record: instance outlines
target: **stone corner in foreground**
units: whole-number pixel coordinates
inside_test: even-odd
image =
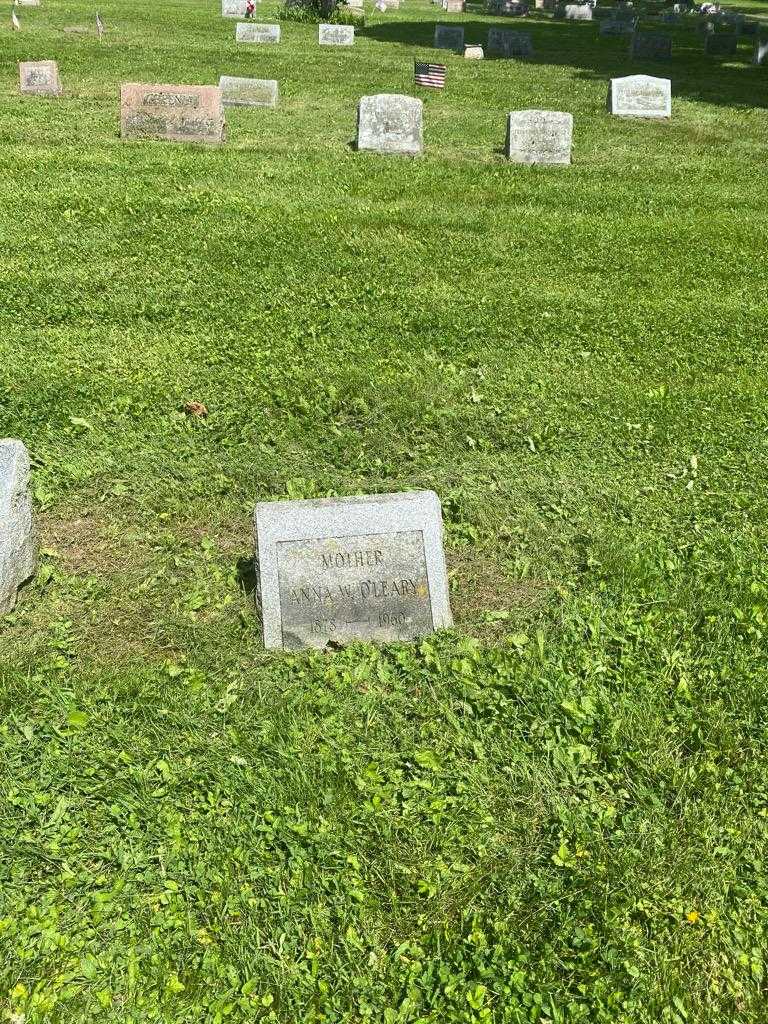
[[[15,606],[19,588],[34,575],[37,558],[37,538],[34,523],[30,482],[31,469],[29,455],[23,442],[12,439],[0,439],[0,615],[10,612]]]
[[[439,499],[432,490],[332,499],[268,502],[258,503],[253,516],[265,647],[269,649],[325,648],[329,643],[408,641],[452,625],[443,542],[442,514]]]
[[[408,155],[419,155],[423,150],[423,135],[422,131],[423,103],[420,99],[398,94],[378,94],[360,98],[358,110],[357,149],[385,153],[398,153]]]

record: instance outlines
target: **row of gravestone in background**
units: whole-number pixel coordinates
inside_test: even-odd
[[[411,640],[452,624],[444,550],[441,505],[434,491],[423,491],[333,499],[257,503],[254,518],[257,575],[265,646],[269,649],[325,648],[330,642]],[[0,439],[0,617],[14,610],[20,588],[35,575],[38,549],[30,486],[31,469],[28,451],[19,440]]]
[[[225,104],[243,106],[276,106],[278,94],[278,82],[222,76],[219,87],[157,84],[126,83],[120,87],[121,136],[126,139],[221,143],[226,137]],[[420,154],[423,149],[423,102],[419,99],[399,95],[381,94],[361,98],[358,109],[357,149],[384,153]],[[509,112],[505,153],[512,162],[528,164],[570,164],[571,158],[573,119],[571,114],[553,111],[526,110]],[[667,118],[671,116],[671,82],[667,79],[636,75],[611,80],[608,100],[610,112],[621,117],[648,118]],[[47,62],[23,63],[20,67],[22,91],[62,93],[56,62]]]

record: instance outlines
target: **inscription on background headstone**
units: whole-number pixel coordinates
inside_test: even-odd
[[[464,28],[460,26],[450,26],[437,24],[435,27],[434,42],[434,48],[441,49],[452,50],[456,52],[463,52],[464,44]]]
[[[222,92],[223,106],[245,106],[273,108],[277,106],[279,95],[278,82],[273,80],[264,80],[226,76],[221,76],[219,86]]]
[[[320,24],[318,34],[319,45],[336,46],[352,46],[355,41],[355,31],[354,26],[350,25],[332,24]]]
[[[570,164],[571,156],[573,117],[570,113],[538,110],[523,110],[509,113],[508,117],[505,153],[509,160],[516,163],[531,164],[564,165]]]
[[[613,115],[628,118],[669,118],[671,114],[671,80],[643,75],[635,75],[611,79],[609,93],[609,110]]]
[[[664,34],[649,32],[635,32],[632,37],[630,43],[630,57],[637,59],[660,60],[670,60],[672,55],[672,38]]]
[[[246,17],[247,0],[222,0],[221,9],[221,13],[223,17],[236,18],[242,18]]]
[[[258,503],[254,517],[265,647],[269,649],[323,648],[330,642],[410,640],[452,624],[443,546],[442,520],[439,500],[432,491],[336,499]]]
[[[715,33],[705,36],[704,53],[710,55],[735,55],[738,47],[738,38],[736,33]]]
[[[502,29],[490,29],[488,33],[487,48],[489,54],[510,58],[522,58],[532,56],[533,52],[532,35],[528,33]]]
[[[32,499],[30,484],[30,459],[26,448],[22,442],[14,439],[0,439],[0,616],[8,613],[15,605],[19,588],[32,576],[35,570],[37,554],[37,539],[34,525]]]
[[[755,46],[753,53],[752,62],[755,65],[763,65],[768,58],[768,39],[764,39],[762,40],[757,40]]]
[[[357,148],[382,153],[417,155],[421,153],[423,148],[422,121],[424,103],[419,99],[397,94],[380,94],[361,98],[359,105],[358,114]]]
[[[121,85],[121,136],[125,139],[158,139],[170,141],[205,143],[221,143],[225,137],[225,121],[221,91],[217,86],[169,85],[127,83]]]
[[[279,25],[273,24],[259,24],[248,22],[242,22],[237,24],[236,29],[236,41],[243,43],[255,43],[266,44],[279,43],[281,38],[281,29]]]
[[[25,62],[20,62],[19,69],[20,91],[26,94],[59,96],[62,91],[57,62],[48,60],[47,61]]]

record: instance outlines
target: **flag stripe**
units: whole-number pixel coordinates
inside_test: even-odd
[[[415,62],[415,83],[424,87],[439,88],[444,88],[446,77],[447,69],[445,65],[420,62]]]

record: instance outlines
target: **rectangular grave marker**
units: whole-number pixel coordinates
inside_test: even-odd
[[[328,643],[360,640],[386,642],[409,640],[452,624],[443,547],[442,517],[439,500],[432,491],[319,500],[258,503],[254,516],[265,646],[269,649],[324,648]]]
[[[45,61],[25,62],[19,62],[19,72],[20,90],[22,94],[60,96],[62,91],[57,62],[50,60]]]
[[[435,27],[434,42],[434,47],[438,49],[443,49],[452,50],[456,52],[463,52],[464,44],[464,28],[460,26],[450,26],[437,24]]]
[[[219,86],[222,92],[223,106],[242,106],[275,108],[278,102],[279,94],[278,82],[273,80],[264,80],[227,76],[221,76]]]
[[[662,60],[669,60],[672,56],[672,38],[664,34],[649,32],[635,32],[631,38],[629,52],[631,57],[635,59]]]
[[[736,54],[738,46],[738,38],[736,33],[720,33],[714,32],[705,36],[704,53],[708,55],[723,55],[730,56]]]
[[[353,25],[330,24],[319,24],[318,37],[319,45],[330,46],[350,46],[354,45],[355,39],[355,29]]]
[[[362,98],[359,102],[357,144],[358,150],[367,150],[388,154],[418,155],[422,152],[423,146],[422,126],[423,102],[419,99],[397,94],[379,94]]]
[[[490,29],[488,33],[487,48],[489,55],[501,56],[507,58],[523,58],[532,56],[533,52],[532,35],[528,33],[502,29]]]
[[[221,7],[221,13],[222,17],[233,18],[242,18],[246,17],[247,0],[222,0]]]
[[[242,22],[237,24],[236,29],[236,41],[242,43],[271,44],[279,43],[281,38],[281,26],[274,24],[260,24],[249,22]]]
[[[582,20],[591,21],[593,14],[591,7],[585,4],[566,4],[564,11],[566,20]]]
[[[630,21],[612,18],[599,23],[599,36],[632,36],[636,30],[637,20]]]
[[[656,119],[669,118],[671,114],[671,80],[644,75],[634,75],[625,77],[611,79],[608,99],[609,109],[613,115],[626,118],[651,118]]]
[[[537,110],[522,110],[509,113],[508,117],[505,153],[509,160],[516,163],[531,164],[564,165],[570,164],[571,158],[573,120],[572,114],[561,112]]]
[[[221,90],[214,86],[123,83],[121,87],[121,138],[138,140],[155,139],[180,142],[213,143],[223,142],[225,137],[225,122]]]

